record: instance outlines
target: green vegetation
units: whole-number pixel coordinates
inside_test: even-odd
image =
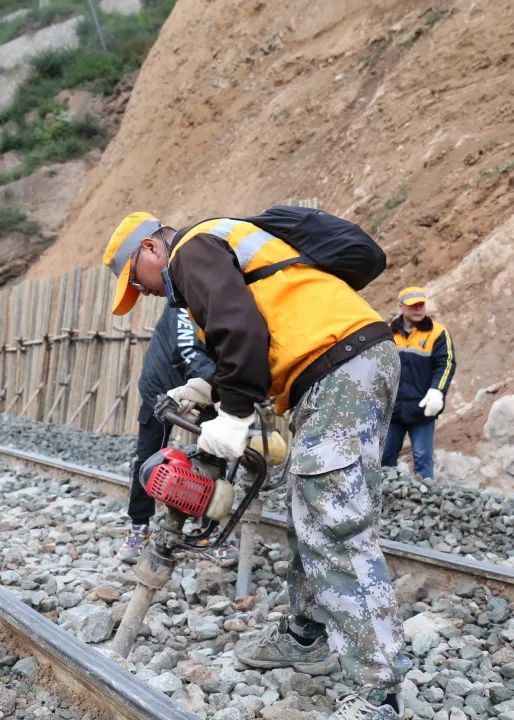
[[[372,68],[376,65],[386,49],[391,42],[391,35],[386,36],[373,41],[369,47],[369,52],[367,55],[359,57],[358,60],[361,68]]]
[[[405,201],[407,197],[407,192],[405,187],[401,186],[395,193],[385,200],[384,205],[384,209],[389,210],[394,209]]]
[[[27,220],[27,214],[18,208],[13,206],[5,205],[0,205],[0,238],[12,232],[19,232],[26,235],[38,233],[39,229],[39,225],[35,222]]]
[[[1,25],[0,26],[0,44],[6,43],[21,33],[25,27],[29,26],[35,30],[44,27],[82,12],[86,9],[85,3],[75,0],[53,0],[48,6],[42,8],[38,6],[30,8],[25,5],[29,11],[25,16],[17,18]],[[9,13],[22,8],[18,5],[9,9]]]
[[[371,234],[373,235],[377,234],[383,221],[388,217],[389,213],[387,209],[382,209],[377,212],[373,214],[370,220],[370,224]]]
[[[496,168],[480,168],[478,175],[478,182],[482,181],[495,175],[495,174],[506,175],[513,171],[514,171],[514,159],[499,164],[494,167]]]
[[[407,38],[408,39],[399,45],[404,49],[410,49],[423,35],[425,31],[421,28],[417,28],[414,33]]]
[[[372,215],[369,222],[371,235],[378,234],[381,224],[385,221],[389,215],[390,211],[397,207],[405,201],[407,197],[407,189],[402,185],[398,190],[384,201],[383,207]]]
[[[450,12],[448,6],[443,4],[433,8],[430,8],[424,15],[423,26],[416,29],[413,34],[408,37],[400,46],[404,49],[409,49],[425,34],[425,30],[432,28],[437,23],[445,18]]]
[[[507,174],[512,171],[514,170],[514,159],[502,164],[496,165],[496,169],[498,173],[503,174]]]
[[[450,9],[444,4],[434,8],[430,8],[425,15],[425,24],[431,27],[441,20],[446,16]]]
[[[93,147],[105,145],[106,135],[102,128],[91,117],[77,122],[67,114],[64,106],[55,99],[62,89],[83,88],[98,94],[109,95],[124,74],[140,67],[155,39],[158,31],[174,6],[176,0],[146,0],[143,11],[138,14],[128,16],[98,13],[108,51],[103,51],[85,0],[52,0],[46,8],[33,8],[28,15],[19,19],[23,26],[45,25],[83,12],[85,18],[78,29],[80,45],[76,50],[58,50],[41,54],[33,59],[30,75],[19,89],[12,105],[0,113],[0,153],[14,150],[22,155],[22,163],[12,171],[0,173],[0,185],[29,174],[42,164],[49,162],[61,162],[81,155]],[[11,23],[0,27],[0,42],[4,42],[2,34]]]

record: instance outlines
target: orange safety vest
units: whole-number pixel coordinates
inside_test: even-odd
[[[292,265],[248,286],[267,325],[270,336],[269,361],[272,383],[268,395],[276,397],[276,410],[279,415],[289,408],[289,393],[295,380],[310,364],[338,342],[369,324],[382,321],[381,316],[355,291],[346,283],[335,276],[309,265]],[[289,244],[246,221],[227,218],[219,218],[205,221],[194,226],[178,242],[171,253],[170,264],[183,246],[199,234],[210,234],[224,239],[235,253],[243,274],[300,254]]]

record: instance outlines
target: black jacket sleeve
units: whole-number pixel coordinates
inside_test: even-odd
[[[456,368],[455,354],[452,340],[448,331],[444,329],[436,340],[432,354],[432,377],[431,388],[435,388],[446,394],[447,393]]]
[[[176,314],[176,336],[177,340],[173,354],[173,366],[180,372],[183,377],[185,382],[192,378],[199,377],[212,384],[216,368],[214,360],[208,356],[206,348],[200,341],[197,336],[194,326],[189,317],[187,310],[183,309],[179,309]]]
[[[170,267],[172,279],[191,311],[195,320],[205,332],[208,351],[213,352],[216,359],[216,372],[214,378],[214,385],[221,401],[221,408],[228,413],[244,418],[252,413],[254,403],[263,401],[267,394],[271,381],[268,356],[269,336],[266,324],[258,309],[252,294],[247,288],[234,253],[226,242],[212,235],[198,234],[186,242],[177,252]]]

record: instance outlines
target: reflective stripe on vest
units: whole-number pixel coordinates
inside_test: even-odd
[[[204,222],[196,226],[184,235],[173,250],[170,261],[172,261],[179,248],[197,234],[205,233],[213,235],[227,242],[235,253],[240,267],[243,272],[247,269],[258,252],[269,242],[273,241],[283,243],[285,242],[252,224],[245,221],[224,218]],[[287,254],[293,256],[297,254],[294,249],[286,244]],[[232,237],[233,235],[242,237]]]

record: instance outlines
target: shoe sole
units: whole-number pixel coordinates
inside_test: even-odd
[[[249,658],[245,659],[236,653],[236,657],[244,664],[257,669],[270,669],[292,667],[296,672],[308,674],[312,676],[325,675],[329,675],[333,672],[338,672],[340,668],[338,660],[336,656],[331,656],[324,661],[312,662],[294,662],[266,660],[258,660]]]

